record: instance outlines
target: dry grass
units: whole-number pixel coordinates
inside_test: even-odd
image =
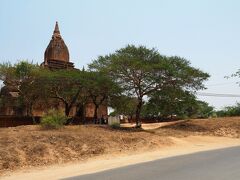
[[[162,136],[167,136],[184,137],[192,135],[201,135],[220,136],[234,138],[239,138],[240,136],[240,117],[233,117],[231,118],[221,118],[205,119],[193,120],[189,120],[178,122],[174,124],[168,125],[161,128],[158,128],[150,131],[152,132]]]
[[[34,166],[39,166],[62,163],[73,161],[83,160],[95,156],[111,153],[117,153],[130,152],[143,151],[147,149],[156,148],[164,144],[167,145],[171,143],[164,138],[159,138],[159,136],[149,133],[132,129],[124,129],[114,130],[108,127],[88,126],[71,126],[58,130],[43,130],[38,126],[20,126],[22,127],[8,128],[4,128],[0,129],[0,173],[7,170],[12,170]]]
[[[184,137],[192,135],[203,135],[222,136],[236,138],[240,138],[240,117],[235,118],[227,118],[204,120],[193,120],[176,122],[175,124],[171,123],[158,128],[156,124],[151,125],[147,125],[149,130],[138,130],[131,128],[112,129],[109,127],[89,125],[87,126],[71,126],[58,130],[43,130],[38,126],[24,126],[12,128],[0,128],[0,174],[6,171],[19,169],[34,166],[42,166],[84,160],[89,158],[106,154],[127,153],[141,151],[147,151],[171,145],[172,143],[169,137]]]

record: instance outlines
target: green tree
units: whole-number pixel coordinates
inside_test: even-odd
[[[214,109],[211,105],[210,107],[209,104],[203,101],[197,101],[198,109],[198,118],[207,118],[213,115]]]
[[[240,114],[240,103],[237,103],[236,105],[224,107],[225,108],[216,112],[218,117],[224,117],[239,116]]]
[[[168,87],[156,92],[151,95],[149,100],[146,105],[145,116],[147,116],[146,112],[147,113],[151,116],[159,117],[164,118],[172,118],[173,116],[177,116],[178,118],[187,117],[191,116],[193,107],[196,103],[196,97],[188,91],[183,91],[182,89],[170,88]]]
[[[137,103],[138,103],[137,98],[134,98],[123,95],[115,97],[114,96],[111,102],[111,107],[115,109],[114,110],[113,114],[124,115],[131,117],[129,118],[132,119],[133,119],[134,114],[135,115]]]
[[[176,117],[180,119],[185,118],[207,118],[211,116],[213,112],[213,107],[209,106],[208,103],[201,101],[197,100],[196,96],[190,92],[181,90],[182,89],[177,89],[169,88],[155,93],[151,96],[149,100],[145,106],[145,110],[144,115],[146,118],[149,115],[153,117],[159,117],[164,119],[169,118]]]
[[[136,97],[138,102],[136,109],[136,127],[141,127],[141,123],[140,116],[142,108],[144,101],[143,102],[144,97],[148,96],[155,92],[160,90],[169,84],[170,84],[179,88],[183,88],[189,90],[196,90],[204,88],[202,83],[210,76],[203,72],[198,69],[191,67],[189,61],[179,57],[168,57],[160,55],[157,50],[153,49],[149,49],[143,46],[135,47],[137,46],[129,45],[122,49],[118,50],[114,53],[103,57],[103,56],[100,57],[92,63],[89,67],[93,70],[107,73],[112,79],[122,87],[127,95],[131,97]]]
[[[119,94],[121,91],[120,87],[113,81],[107,76],[105,74],[98,72],[88,72],[85,77],[85,87],[89,96],[89,98],[95,106],[94,109],[94,119],[96,120],[98,117],[98,110],[101,105],[108,105],[110,100],[111,99]]]
[[[218,114],[216,115],[220,117],[235,116],[239,116],[240,114],[240,103],[236,103],[238,104],[232,106],[228,106],[224,107],[225,108],[216,112]],[[229,78],[240,78],[240,69],[238,69],[238,71],[230,76],[230,77],[228,76],[224,77],[228,79]],[[240,82],[235,83],[239,85],[240,85]]]
[[[41,77],[41,74],[45,71],[40,67],[32,63],[30,63],[26,61],[21,61],[18,63],[13,65],[10,63],[4,63],[0,64],[0,78],[4,83],[7,87],[11,87],[11,89],[13,89],[18,93],[18,97],[19,101],[21,101],[26,108],[27,112],[27,115],[33,116],[32,111],[33,111],[33,107],[38,101],[44,97],[44,92],[41,88],[43,84],[43,79],[39,77]]]
[[[45,86],[44,84],[45,89],[48,93],[48,99],[56,99],[63,103],[63,104],[65,108],[65,117],[69,117],[71,111],[74,106],[79,103],[79,100],[87,95],[84,90],[84,72],[77,70],[60,70],[56,71],[51,71],[47,73],[43,74],[45,81]]]

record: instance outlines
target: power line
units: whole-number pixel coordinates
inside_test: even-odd
[[[197,95],[202,96],[218,97],[233,97],[240,98],[240,93],[239,95],[237,94],[223,94],[211,93],[197,92]]]
[[[208,87],[215,86],[219,86],[233,84],[238,84],[240,82],[230,82],[226,83],[221,83],[213,84],[205,85]]]

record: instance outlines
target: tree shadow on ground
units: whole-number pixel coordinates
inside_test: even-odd
[[[148,132],[146,131],[145,130],[141,128],[129,127],[118,127],[104,126],[98,126],[101,128],[112,131],[117,131],[121,132],[119,131],[124,132]]]
[[[203,127],[203,126],[196,124],[191,123],[193,122],[187,121],[183,121],[185,122],[180,122],[172,125],[168,125],[160,128],[158,128],[158,130],[161,129],[169,129],[181,131],[196,132],[205,132],[209,130],[207,127]]]

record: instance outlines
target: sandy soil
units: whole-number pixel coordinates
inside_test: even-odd
[[[188,120],[177,120],[179,121],[168,122],[154,123],[142,124],[142,128],[145,130],[152,130],[162,127],[173,125],[175,125],[175,124],[187,121]],[[132,128],[136,126],[136,124],[134,123],[124,123],[126,124],[121,124],[121,127],[132,127]]]
[[[188,137],[179,139],[179,138],[172,137],[171,139],[174,145],[170,146],[166,146],[159,150],[152,151],[143,153],[134,154],[130,153],[126,154],[115,154],[107,155],[96,158],[92,158],[87,161],[79,163],[71,163],[63,165],[58,165],[42,168],[28,170],[12,173],[10,176],[9,174],[1,178],[5,180],[16,180],[14,179],[23,180],[30,179],[34,180],[49,179],[58,179],[76,176],[86,174],[93,173],[105,170],[111,169],[128,165],[150,161],[158,159],[187,154],[203,151],[223,148],[236,146],[240,146],[240,139],[236,139],[223,137],[201,136],[190,136]]]
[[[66,177],[70,174],[73,175],[81,173],[87,173],[117,167],[120,165],[126,165],[176,155],[191,153],[199,151],[221,148],[240,145],[240,116],[233,118],[226,118],[199,120],[187,120],[168,123],[144,124],[142,130],[136,130],[135,128],[125,127],[118,129],[114,129],[104,126],[95,126],[91,125],[85,126],[71,126],[58,130],[43,130],[38,126],[24,126],[12,128],[0,128],[0,175],[6,175],[13,174],[15,179],[19,179],[26,170],[31,171],[37,168],[41,169],[40,174],[48,176],[54,173],[54,178],[58,172],[61,177]],[[34,171],[33,175],[36,174],[32,179],[39,176],[39,171]],[[52,167],[48,169],[42,171],[41,167]],[[16,172],[20,172],[19,178],[15,178]]]
[[[143,152],[151,149],[155,149],[170,145],[172,144],[171,140],[167,137],[160,136],[146,131],[133,129],[134,128],[120,129],[116,130],[106,126],[99,126],[90,125],[86,126],[69,126],[59,130],[43,130],[38,126],[24,126],[12,128],[6,128],[0,129],[0,175],[8,171],[13,171],[21,169],[25,169],[33,167],[44,166],[55,164],[62,164],[77,161],[83,161],[90,158],[114,153],[135,152]]]

